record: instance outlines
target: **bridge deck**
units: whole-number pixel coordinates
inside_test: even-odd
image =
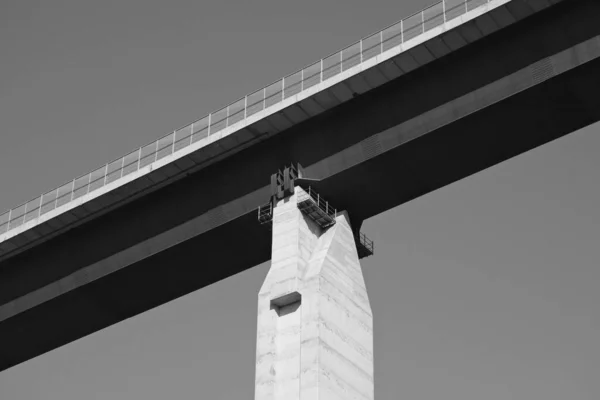
[[[17,253],[124,204],[209,165],[219,160],[293,126],[422,66],[561,0],[444,0],[313,64],[241,99],[224,108],[196,121],[91,172],[0,215],[0,260]]]
[[[428,193],[585,126],[600,120],[596,89],[600,84],[600,3],[596,0],[566,0],[537,14],[527,0],[513,0],[401,52],[396,55],[255,122],[268,124],[273,131],[261,131],[247,126],[168,163],[168,156],[158,161],[162,166],[134,179],[139,171],[123,177],[131,181],[3,242],[26,248],[31,232],[47,233],[58,219],[72,224],[42,244],[42,237],[27,251],[8,253],[0,263],[0,342],[11,344],[0,348],[0,371],[256,265],[270,258],[271,232],[257,221],[257,209],[269,199],[268,177],[284,165],[299,162],[310,185],[338,209],[348,211],[354,228],[367,218]],[[496,32],[486,31],[482,20],[510,14],[515,7],[530,17],[515,24],[516,17]],[[369,90],[370,74],[383,74],[390,66],[403,74]],[[330,104],[318,115],[294,123],[294,113],[310,109],[310,104]],[[185,159],[199,163],[184,172],[170,169]],[[81,209],[94,206],[99,210],[85,221]],[[274,128],[284,119],[290,126]]]

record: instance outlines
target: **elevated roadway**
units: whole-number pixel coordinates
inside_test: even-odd
[[[86,193],[76,197],[74,180],[70,201],[44,213],[42,201],[34,218],[9,226],[0,237],[0,349],[0,371],[268,260],[270,256],[271,233],[257,222],[256,209],[269,199],[269,176],[292,161],[303,165],[315,188],[335,206],[348,211],[354,227],[366,219],[600,120],[597,93],[600,82],[600,3],[595,0],[491,0],[442,22],[393,48],[381,50],[372,60],[348,67],[337,76],[286,98],[283,93],[279,104],[250,115],[246,107],[245,118],[199,140],[171,153],[142,168],[140,151],[136,171],[125,175],[123,159],[119,180],[111,181],[105,171],[103,186],[92,192],[89,178]]]

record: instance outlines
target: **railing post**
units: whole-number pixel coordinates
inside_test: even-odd
[[[91,173],[89,173],[88,176],[88,180],[86,192],[86,195],[90,193],[89,192],[91,181]]]
[[[422,27],[422,32],[420,33],[424,33],[425,32],[424,19],[424,11],[421,11]]]
[[[446,6],[445,4],[446,0],[442,0],[443,16],[443,20],[445,24],[446,20],[446,12],[445,10]]]
[[[383,31],[380,31],[380,52],[382,55],[383,51]]]
[[[75,178],[72,182],[71,194],[69,202],[73,200],[74,196],[74,188]]]
[[[283,77],[282,80],[282,96],[281,100],[282,102],[285,98],[285,77]]]
[[[403,20],[400,21],[401,29],[401,44],[404,43],[403,32]]]
[[[360,59],[360,63],[364,62],[363,61],[363,53],[362,51],[363,47],[362,43],[363,45],[363,41],[362,38],[359,42]]]
[[[103,185],[102,184],[103,188],[106,184],[108,167],[108,162],[105,166],[105,172],[104,176]],[[57,198],[58,196],[58,191],[57,193]]]
[[[263,110],[267,109],[266,108],[266,88],[263,88]]]
[[[40,204],[38,208],[38,219],[41,215],[41,210],[43,202],[43,193],[40,197]],[[88,190],[89,188],[89,178],[88,180]]]
[[[304,89],[303,90],[304,77],[304,69],[302,69],[301,72],[301,93]]]
[[[247,102],[248,96],[245,96],[244,101],[244,119],[248,118],[247,117]]]
[[[319,64],[321,65],[321,71],[319,73],[319,83],[323,83],[323,60],[321,57],[321,60]]]
[[[211,119],[212,113],[209,113],[208,120],[208,126],[207,133],[207,137],[210,136],[211,123]]]
[[[141,166],[142,147],[140,147],[138,151],[138,162],[137,169],[139,172],[139,170]]]
[[[59,191],[57,187],[56,191],[56,195],[55,199],[54,206],[53,210],[57,208],[57,204]]]
[[[175,150],[176,133],[176,131],[174,131],[173,134],[172,150],[172,154],[174,154]]]

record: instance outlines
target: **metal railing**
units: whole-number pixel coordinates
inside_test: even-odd
[[[233,103],[126,155],[99,168],[0,215],[0,234],[5,233],[96,190],[118,180],[185,148],[198,141],[236,124],[257,113],[279,104],[284,100],[332,78],[347,70],[420,35],[492,0],[444,0],[398,22],[343,49],[240,99]]]
[[[308,190],[304,190],[298,194],[297,199],[297,203],[300,204],[310,201],[319,210],[321,215],[325,216],[329,219],[334,220],[337,218],[337,209],[331,206],[328,201],[321,197],[320,194],[313,190],[312,187],[308,187]]]
[[[258,221],[262,224],[267,224],[272,222],[273,218],[273,207],[272,202],[270,202],[258,207]]]
[[[359,232],[356,238],[357,246],[360,258],[375,254],[374,253],[374,244],[373,240],[369,239],[363,232]]]

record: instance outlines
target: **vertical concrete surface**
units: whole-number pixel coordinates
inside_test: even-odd
[[[281,201],[274,207],[272,259],[270,269],[258,296],[258,316],[255,395],[256,400],[321,400],[374,399],[373,367],[373,330],[371,310],[348,215],[344,212],[338,214],[335,225],[323,230],[298,209],[296,198],[303,189],[296,187],[295,194]]]

